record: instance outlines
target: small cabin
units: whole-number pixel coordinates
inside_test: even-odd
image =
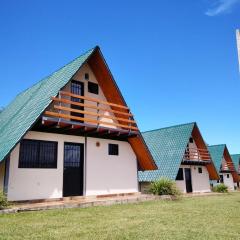
[[[126,103],[110,71],[99,47],[95,47],[18,95],[0,114],[0,185],[6,194],[8,199],[12,201],[44,199],[55,199],[74,196],[96,196],[100,195],[137,193],[139,191],[137,175],[138,167],[147,170],[157,169],[154,161],[143,139],[133,115]]]
[[[220,183],[224,183],[228,188],[230,190],[234,190],[239,181],[239,177],[236,169],[235,168],[233,161],[226,145],[227,144],[221,144],[219,145],[212,145],[208,147],[214,163],[218,171],[220,178],[218,181],[212,181],[213,186]]]
[[[150,183],[164,177],[175,181],[178,188],[184,193],[199,192],[211,192],[209,179],[214,179],[218,181],[219,177],[213,163],[209,152],[204,140],[203,139],[200,131],[196,123],[188,123],[190,124],[185,124],[168,127],[145,132],[142,134],[150,151],[158,167],[158,170],[148,171],[139,170],[139,180],[141,191],[144,192],[148,191]]]

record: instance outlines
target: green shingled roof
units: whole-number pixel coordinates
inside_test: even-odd
[[[225,144],[220,144],[222,145],[216,145],[208,146],[208,148],[215,166],[218,172],[219,172],[221,167],[222,161],[224,154],[224,150],[226,146]]]
[[[159,169],[152,171],[139,171],[139,181],[144,182],[148,182],[156,180],[162,177],[166,177],[175,181],[183,156],[186,148],[192,133],[194,127],[196,123],[190,123],[188,124],[184,124],[155,130],[149,131],[142,133],[144,139],[153,157],[155,162]]]
[[[51,96],[56,96],[61,88],[63,88],[77,71],[82,66],[97,47],[90,50],[55,72],[34,85],[26,90],[20,94],[1,112],[0,117],[0,161],[2,161],[13,148],[36,121],[45,109],[51,102]]]
[[[240,163],[239,165],[240,158],[240,154],[232,154],[231,157],[232,159],[236,170],[238,171],[239,167]]]

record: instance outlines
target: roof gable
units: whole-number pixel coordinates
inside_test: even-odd
[[[0,116],[0,161],[4,159],[6,156],[18,142],[34,123],[45,109],[51,102],[51,97],[57,95],[59,90],[67,84],[67,83],[76,72],[85,62],[94,51],[97,48],[93,48],[84,54],[74,60],[49,76],[40,81],[17,96],[3,111]]]
[[[240,163],[239,165],[240,158],[240,154],[232,154],[231,157],[234,164],[236,170],[238,170],[239,168]]]
[[[166,177],[175,180],[180,165],[186,148],[192,133],[194,127],[196,123],[190,123],[188,124],[184,124],[155,130],[146,132],[143,133],[143,137],[159,169],[152,171],[139,171],[139,181],[153,181],[158,179],[161,177]]]
[[[224,158],[228,167],[231,171],[231,173],[233,177],[234,182],[240,181],[239,180],[238,175],[232,159],[230,155],[227,147],[226,144],[221,144],[223,145],[216,145],[210,146],[208,147],[213,160],[216,167],[218,171],[220,171],[223,158]]]
[[[220,144],[222,145],[216,145],[208,146],[208,148],[215,166],[218,172],[219,170],[220,172],[221,163],[222,165],[222,160],[224,156],[224,152],[226,145],[224,144]]]
[[[57,95],[60,90],[66,85],[81,67],[87,62],[97,79],[100,86],[103,91],[107,101],[127,106],[121,93],[108,67],[99,47],[95,47],[79,57],[44,79],[18,95],[12,103],[1,113],[0,118],[0,162],[4,159],[32,126],[39,118],[52,101],[52,97]],[[128,140],[134,151],[141,167],[146,170],[156,169],[156,166],[152,157],[140,133],[138,136],[130,138]],[[110,107],[114,109],[116,107]]]

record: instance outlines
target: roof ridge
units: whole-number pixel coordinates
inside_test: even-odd
[[[213,145],[208,145],[208,147],[212,147],[221,146],[226,146],[226,144],[215,144]]]
[[[190,123],[179,124],[171,126],[160,128],[149,130],[141,132],[142,133],[152,132],[166,129],[171,128],[173,128],[183,126],[194,124],[196,124],[196,122],[188,122]]]

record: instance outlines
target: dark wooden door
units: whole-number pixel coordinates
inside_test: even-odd
[[[187,193],[192,192],[192,184],[191,169],[189,168],[185,168],[185,176],[186,190]]]
[[[71,82],[71,93],[81,96],[84,96],[84,83],[79,81],[73,80]],[[71,97],[71,101],[79,103],[84,103],[84,100],[75,97]],[[79,110],[84,110],[84,107],[79,105],[71,104],[71,108]],[[83,119],[84,115],[85,114],[76,112],[71,112],[71,115],[73,116],[82,117]],[[75,121],[77,120],[72,120]]]
[[[83,195],[83,191],[84,161],[84,144],[69,143],[65,143],[64,146],[64,163],[63,184],[63,195],[64,197],[69,196],[79,196]]]
[[[224,183],[223,175],[220,175],[220,183]]]

